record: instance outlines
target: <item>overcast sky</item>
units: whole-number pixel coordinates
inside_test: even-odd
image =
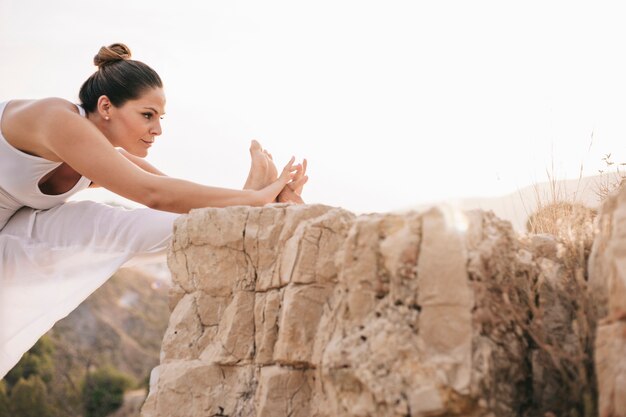
[[[553,164],[557,177],[577,177],[582,163],[586,175],[594,175],[602,166],[601,156],[610,152],[615,162],[626,162],[626,24],[618,2],[528,1],[341,1],[254,1],[58,0],[51,2],[28,0],[0,0],[0,100],[57,96],[76,101],[79,86],[95,69],[91,60],[101,45],[124,41],[137,58],[152,66],[163,78],[168,101],[163,133],[147,159],[167,174],[210,185],[241,188],[249,167],[248,145],[251,138],[258,139],[282,165],[293,155],[310,159],[310,181],[305,190],[306,201],[345,207],[356,212],[389,211],[439,199],[506,194],[530,183],[546,179],[545,170]],[[93,198],[113,200],[110,195],[94,194]]]

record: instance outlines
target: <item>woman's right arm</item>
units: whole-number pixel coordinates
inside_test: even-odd
[[[155,209],[179,213],[187,213],[190,209],[206,207],[223,207],[237,205],[245,205],[260,206],[272,202],[292,177],[294,158],[287,164],[277,181],[260,190],[238,190],[206,186],[180,179],[157,175],[144,171],[120,154],[100,131],[88,120],[66,108],[54,106],[42,113],[36,128],[43,144],[77,172],[99,185],[123,197]]]

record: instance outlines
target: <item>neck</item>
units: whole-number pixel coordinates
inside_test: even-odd
[[[113,146],[116,146],[112,142],[110,138],[109,126],[110,122],[101,117],[98,113],[87,113],[86,118],[95,125],[98,130],[102,133]]]

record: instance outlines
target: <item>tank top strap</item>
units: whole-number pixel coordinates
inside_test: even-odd
[[[84,108],[80,105],[79,104],[75,104],[78,110],[80,115],[84,117],[86,117],[86,112]]]

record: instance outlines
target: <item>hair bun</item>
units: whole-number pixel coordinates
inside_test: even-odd
[[[94,58],[94,65],[100,67],[116,62],[129,59],[131,58],[131,52],[129,48],[124,44],[120,43],[110,44],[107,48],[106,46],[101,47],[98,53]]]

